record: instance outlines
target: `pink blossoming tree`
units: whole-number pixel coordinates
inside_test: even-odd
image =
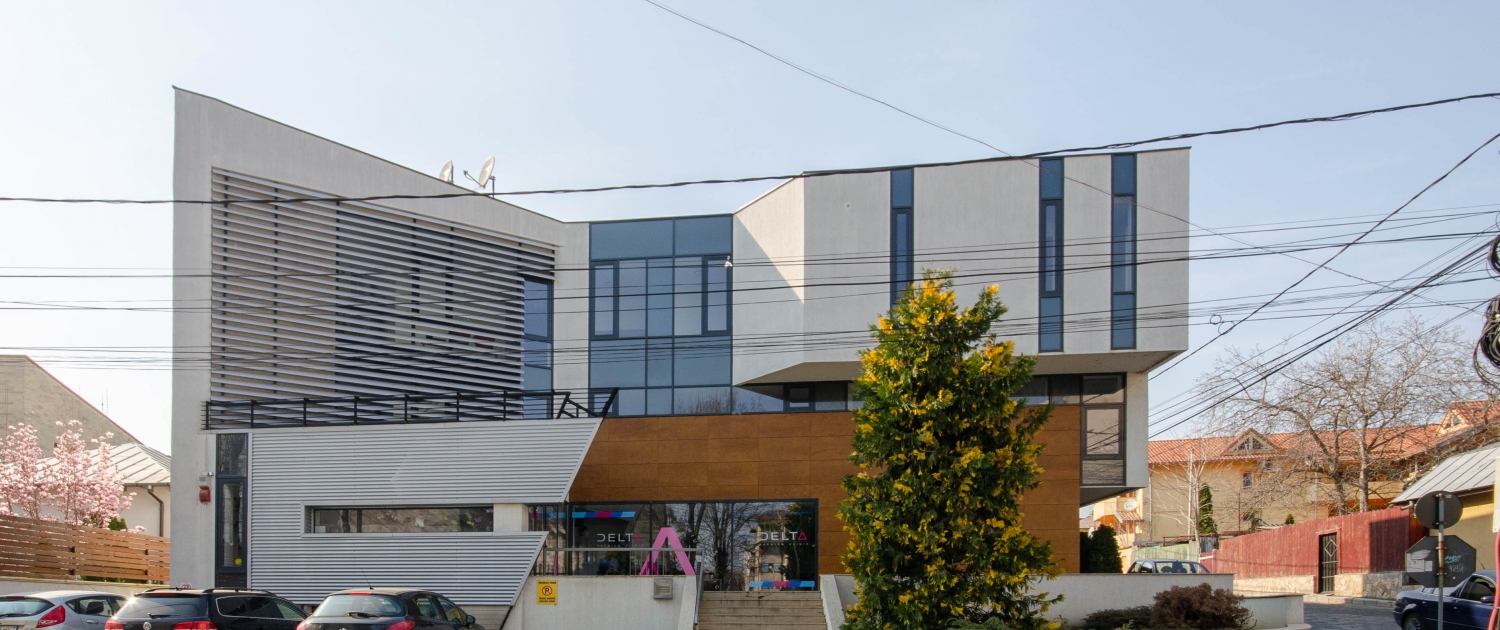
[[[34,428],[26,425],[12,426],[0,456],[0,506],[15,514],[95,527],[104,527],[131,504],[132,495],[124,490],[122,476],[114,462],[108,440],[114,436],[109,432],[99,439],[83,440],[81,422],[73,419],[55,443],[52,461],[43,459]],[[55,518],[46,508],[56,509]]]

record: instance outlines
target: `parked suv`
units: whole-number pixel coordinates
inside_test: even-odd
[[[387,588],[341,590],[329,595],[296,630],[484,630],[473,617],[447,598],[433,592],[414,589]]]
[[[269,592],[243,589],[152,589],[132,597],[104,626],[104,630],[295,630],[305,616],[298,606]]]
[[[43,591],[41,592],[16,594],[0,597],[0,630],[102,630],[102,623],[117,610],[126,598],[112,593],[89,591]]]

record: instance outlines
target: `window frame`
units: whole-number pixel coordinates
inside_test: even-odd
[[[459,505],[427,504],[400,505],[303,505],[303,525],[301,535],[319,537],[342,536],[418,536],[446,535],[483,536],[495,534],[495,517],[493,504],[480,504],[466,503]],[[431,531],[369,532],[363,531],[363,511],[368,510],[415,510],[419,509],[458,509],[459,526],[462,527],[462,509],[483,509],[490,511],[490,529],[471,531]],[[357,512],[353,519],[355,531],[345,532],[315,532],[314,512],[325,510],[345,510]]]
[[[249,433],[217,433],[215,439],[214,517],[214,556],[215,574],[247,574],[250,560],[248,545],[248,500],[250,495],[248,477],[251,464],[251,441]],[[242,558],[242,565],[226,565],[224,544],[225,488],[230,485],[239,485],[238,544]],[[225,462],[220,461],[225,454],[223,443],[235,439],[243,439],[244,470],[225,469]]]

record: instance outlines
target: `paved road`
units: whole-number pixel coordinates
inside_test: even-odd
[[[1399,630],[1390,612],[1386,609],[1345,604],[1313,604],[1309,603],[1304,605],[1304,620],[1311,626],[1312,630]]]

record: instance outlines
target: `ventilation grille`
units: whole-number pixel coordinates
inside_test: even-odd
[[[329,195],[215,169],[213,177],[213,207],[212,399],[222,400],[519,390],[521,386],[522,276],[551,280],[553,273],[553,246],[406,212],[355,202],[288,201]]]

